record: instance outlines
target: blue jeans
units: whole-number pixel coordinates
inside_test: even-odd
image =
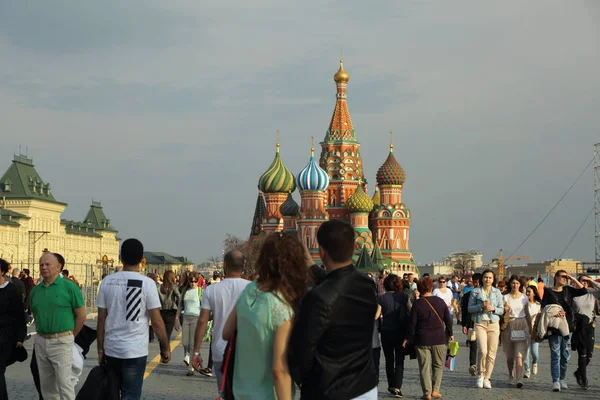
[[[531,367],[532,364],[536,364],[538,363],[539,355],[539,343],[534,341],[535,340],[531,340],[530,345],[528,349],[527,355],[525,359],[524,366],[524,370],[526,371],[530,371]]]
[[[223,361],[213,361],[213,371],[215,374],[217,382],[217,390],[220,396],[223,397],[224,395],[225,394],[221,392],[221,387],[223,376],[223,372],[222,374],[221,369],[223,365]],[[232,380],[232,377],[227,378]]]
[[[122,359],[106,356],[107,363],[110,368],[115,371],[120,378],[120,382],[121,400],[138,400],[141,398],[144,373],[147,361],[147,356],[130,359]]]
[[[557,382],[560,380],[564,380],[566,376],[568,362],[570,357],[571,349],[571,333],[568,336],[554,335],[549,336],[549,340],[551,360],[551,373],[553,382]]]

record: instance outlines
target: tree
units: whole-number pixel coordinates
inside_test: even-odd
[[[458,275],[465,275],[473,271],[473,266],[474,262],[473,257],[469,254],[463,253],[459,253],[452,256],[452,261],[454,265],[454,273]]]
[[[217,256],[212,256],[206,260],[210,263],[213,267],[218,268],[220,265],[222,261],[221,257]]]
[[[229,234],[226,234],[226,236],[223,243],[224,243],[225,251],[226,252],[233,250],[238,250],[244,252],[244,247],[246,247],[247,241],[240,238],[240,237]]]

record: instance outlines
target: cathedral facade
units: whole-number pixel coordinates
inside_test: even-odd
[[[332,117],[324,139],[320,144],[321,152],[317,162],[313,145],[307,165],[296,176],[286,167],[281,158],[279,142],[277,143],[275,157],[271,165],[260,178],[258,184],[259,193],[251,232],[251,236],[281,231],[297,234],[299,238],[306,246],[316,262],[320,262],[316,237],[319,226],[328,219],[340,219],[349,221],[355,229],[355,250],[357,265],[370,269],[389,269],[397,272],[406,271],[414,272],[416,267],[409,245],[410,211],[402,201],[402,193],[406,175],[394,155],[391,142],[388,156],[377,172],[376,178],[377,186],[372,197],[368,195],[359,143],[352,122],[347,102],[347,86],[349,77],[340,60],[340,68],[334,76],[336,87],[336,101]],[[301,200],[298,205],[291,194],[298,188]]]

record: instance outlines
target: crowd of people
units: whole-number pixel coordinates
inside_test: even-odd
[[[98,314],[96,340],[99,364],[110,370],[117,379],[122,400],[140,399],[148,354],[148,342],[158,336],[162,363],[168,363],[172,358],[171,340],[172,330],[181,331],[185,375],[216,375],[217,390],[222,398],[292,400],[298,390],[302,399],[344,399],[375,400],[378,395],[382,351],[389,395],[402,399],[406,356],[417,360],[423,399],[442,398],[442,379],[451,344],[455,341],[453,326],[455,319],[467,340],[469,370],[476,388],[491,389],[498,348],[501,344],[506,358],[509,384],[521,389],[528,378],[539,373],[539,342],[549,342],[552,391],[566,390],[567,363],[572,347],[579,353],[574,377],[582,390],[588,387],[587,367],[592,358],[594,343],[594,323],[598,308],[598,284],[585,274],[576,279],[562,270],[555,272],[553,285],[545,285],[544,280],[514,276],[499,281],[492,270],[463,276],[439,277],[388,274],[381,270],[376,276],[358,271],[353,265],[355,242],[353,226],[336,219],[322,224],[317,235],[322,266],[314,265],[310,254],[296,236],[281,232],[270,234],[263,242],[252,279],[243,275],[246,261],[241,251],[231,250],[224,257],[223,277],[215,274],[210,282],[197,272],[165,272],[163,276],[140,274],[139,265],[143,257],[143,244],[136,239],[124,240],[121,249],[122,270],[103,277],[97,296]],[[23,347],[28,312],[35,317],[37,331],[34,352],[41,399],[75,399],[73,372],[73,347],[87,330],[82,330],[86,314],[80,289],[64,272],[64,259],[57,253],[45,252],[40,261],[41,281],[36,285],[26,271],[25,280],[0,259],[0,400],[8,399],[4,373],[15,350]],[[204,342],[210,341],[208,363],[200,356]]]

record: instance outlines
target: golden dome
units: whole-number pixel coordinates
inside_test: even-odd
[[[349,75],[346,72],[343,67],[343,60],[340,60],[340,67],[336,74],[334,76],[334,81],[337,83],[347,83],[349,79]]]

